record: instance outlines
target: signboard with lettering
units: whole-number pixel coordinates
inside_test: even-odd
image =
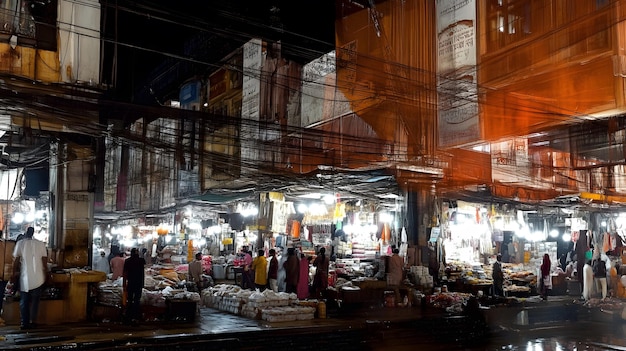
[[[480,138],[480,133],[476,68],[477,57],[476,48],[476,0],[437,0],[437,17],[438,49],[437,60],[438,81],[437,85],[438,95],[438,126],[439,138],[438,142],[440,147],[449,147],[476,141]]]

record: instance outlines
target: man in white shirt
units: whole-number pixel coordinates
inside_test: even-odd
[[[101,271],[108,275],[110,272],[110,265],[108,260],[104,251],[100,251],[100,257],[94,261],[93,269],[97,271]]]
[[[40,298],[47,275],[47,251],[46,244],[38,240],[33,238],[34,232],[34,227],[28,227],[23,239],[17,242],[13,252],[14,258],[12,283],[19,281],[21,329],[30,329],[34,328],[38,312]]]

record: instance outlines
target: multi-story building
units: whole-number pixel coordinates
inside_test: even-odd
[[[2,228],[4,237],[14,237],[25,230],[25,226],[34,225],[41,238],[49,242],[50,247],[65,252],[60,265],[81,266],[87,264],[93,212],[93,180],[95,175],[92,160],[95,155],[92,145],[93,138],[101,136],[104,129],[99,123],[98,103],[103,91],[100,85],[100,2],[89,0],[79,3],[61,0],[44,1],[4,1],[0,7],[0,54],[3,58],[0,67],[2,78],[2,139],[3,189],[10,189],[2,194]]]

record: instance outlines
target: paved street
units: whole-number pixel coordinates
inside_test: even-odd
[[[0,327],[0,332],[4,339],[0,344],[1,350],[254,350],[414,350],[417,346],[424,350],[605,350],[609,349],[626,350],[626,325],[614,316],[597,311],[592,313],[571,302],[569,297],[546,303],[526,304],[516,307],[495,307],[483,310],[481,317],[457,316],[431,312],[418,307],[404,308],[374,308],[365,306],[341,311],[329,311],[329,318],[304,321],[270,323],[246,318],[207,308],[202,308],[196,322],[153,322],[131,327],[115,323],[87,323],[58,326],[46,326],[26,333],[15,326]],[[528,314],[520,326],[520,311]]]

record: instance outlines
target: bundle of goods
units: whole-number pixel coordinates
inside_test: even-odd
[[[203,273],[208,274],[210,274],[212,269],[212,256],[208,255],[204,255],[203,257],[202,255],[202,261]]]
[[[530,294],[531,289],[527,286],[513,285],[508,285],[503,288],[503,289],[507,296],[510,296],[525,297]]]
[[[264,311],[275,307],[284,307],[289,306],[298,301],[296,294],[290,294],[283,292],[276,293],[268,289],[262,292],[256,291],[251,294],[248,298],[244,300],[244,304],[242,308],[241,314],[246,317],[255,319],[261,317],[261,319]]]
[[[407,277],[413,285],[425,288],[432,288],[434,285],[433,276],[429,274],[429,269],[425,266],[411,266],[407,275]]]
[[[161,308],[166,308],[166,299],[164,295],[163,295],[161,291],[152,291],[143,289],[141,299],[141,305],[154,307]]]
[[[123,290],[122,286],[110,280],[102,282],[97,283],[97,294],[96,298],[98,303],[102,305],[109,306],[120,307],[121,305]]]
[[[269,322],[280,322],[300,320],[308,320],[313,319],[316,309],[317,308],[305,306],[292,306],[290,307],[269,307],[262,310],[261,320],[262,319]]]
[[[181,300],[187,300],[196,302],[200,302],[200,297],[199,293],[189,291],[185,289],[176,289],[171,287],[167,287],[159,291],[166,299]]]
[[[525,270],[527,271],[522,271],[512,272],[509,274],[509,278],[512,285],[526,286],[528,285],[533,286],[537,286],[537,277],[535,273]]]
[[[226,284],[218,284],[213,287],[208,288],[202,291],[202,301],[203,305],[209,307],[235,314],[240,314],[243,299],[250,295],[252,291],[243,289],[239,286]]]
[[[442,292],[437,294],[429,295],[426,302],[428,306],[438,308],[442,308],[446,309],[453,306],[466,304],[468,300],[473,296],[469,293],[448,292],[446,293]]]
[[[256,291],[244,290],[237,286],[225,284],[220,284],[203,290],[202,302],[205,306],[214,308],[231,313],[241,315],[248,318],[255,319],[264,318],[263,313],[267,310],[266,316],[268,321],[276,321],[281,318],[274,317],[280,312],[292,314],[295,317],[284,317],[287,318],[296,318],[289,320],[304,319],[309,319],[316,309],[309,306],[302,306],[298,304],[297,295],[282,292],[276,293],[270,290],[266,290],[262,292]],[[278,309],[290,307],[290,310]]]

